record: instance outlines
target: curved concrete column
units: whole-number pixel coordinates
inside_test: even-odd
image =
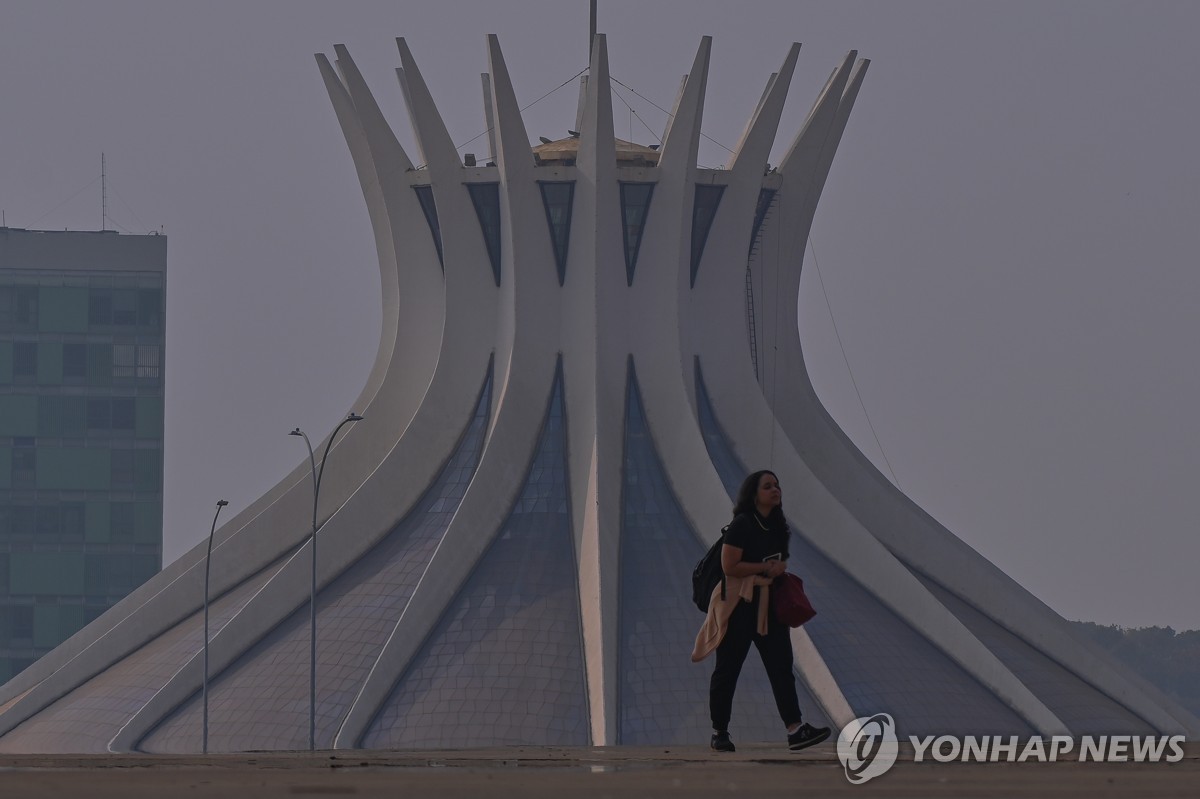
[[[617,696],[618,570],[620,523],[623,359],[604,355],[616,350],[611,341],[620,334],[610,317],[598,314],[599,307],[621,308],[627,298],[608,57],[606,36],[598,33],[594,43],[580,129],[569,251],[562,290],[565,394],[569,411],[568,450],[573,522],[579,563],[579,586],[592,744],[599,746],[616,743]]]

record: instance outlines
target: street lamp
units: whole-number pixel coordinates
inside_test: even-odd
[[[204,598],[204,637],[203,660],[203,726],[202,745],[204,754],[208,754],[208,718],[209,714],[208,691],[209,661],[209,583],[212,547],[217,519],[222,508],[229,504],[225,499],[217,502],[209,537],[206,560]]]
[[[342,427],[349,423],[360,421],[365,418],[351,411],[339,424],[330,436],[323,454],[320,469],[318,470],[310,440],[305,432],[297,426],[289,435],[303,437],[308,448],[314,491],[311,534],[310,538],[311,554],[310,621],[310,702],[309,725],[309,751],[315,751],[315,708],[316,686],[316,562],[317,505],[321,480],[331,446]]]

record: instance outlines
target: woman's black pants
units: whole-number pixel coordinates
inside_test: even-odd
[[[757,647],[771,685],[779,715],[786,726],[800,723],[802,718],[798,703],[793,670],[793,655],[788,627],[769,616],[767,635],[760,635],[756,633],[757,609],[756,604],[740,602],[731,615],[725,635],[716,652],[716,662],[710,685],[710,714],[714,730],[727,730],[732,710],[732,704],[737,682],[751,643]]]

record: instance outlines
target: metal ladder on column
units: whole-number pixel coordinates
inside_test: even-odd
[[[761,379],[759,372],[753,282],[751,263],[759,249],[761,242],[763,225],[770,216],[778,194],[773,193],[769,204],[755,227],[754,236],[748,251],[745,282],[748,333],[752,363],[756,379]]]

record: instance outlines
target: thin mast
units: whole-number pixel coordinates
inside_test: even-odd
[[[592,51],[594,45],[594,41],[597,31],[597,4],[598,0],[590,0],[590,14],[589,37],[588,49],[589,57],[589,65],[591,61]]]

